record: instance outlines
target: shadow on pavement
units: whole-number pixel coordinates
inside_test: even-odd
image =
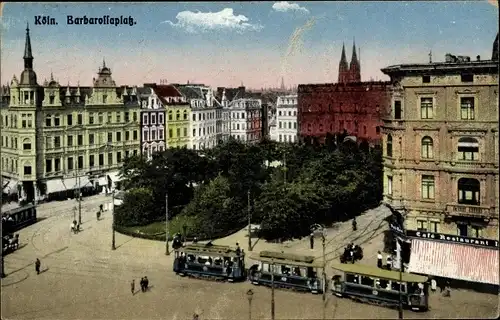
[[[133,238],[131,238],[129,239],[123,243],[117,246],[116,245],[116,249],[117,249],[128,243],[133,240],[135,239]]]

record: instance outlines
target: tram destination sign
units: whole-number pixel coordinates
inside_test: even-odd
[[[497,240],[485,239],[465,237],[461,236],[435,233],[423,231],[407,230],[406,233],[407,237],[412,238],[420,238],[439,241],[455,243],[467,244],[480,246],[494,248],[499,248],[499,241]]]

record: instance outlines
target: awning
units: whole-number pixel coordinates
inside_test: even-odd
[[[111,180],[113,182],[117,182],[121,180],[120,177],[120,175],[118,171],[113,171],[115,172],[108,172],[107,175]]]
[[[107,177],[100,177],[98,180],[99,187],[100,186],[106,186],[108,184]]]
[[[473,138],[468,137],[464,137],[464,138],[459,139],[458,143],[458,147],[479,147],[479,144],[477,140]]]
[[[408,272],[436,276],[453,279],[498,285],[499,283],[499,250],[494,248],[490,249],[476,246],[424,240],[416,239],[412,239],[410,263],[409,262]]]
[[[47,180],[46,183],[47,190],[46,191],[47,194],[59,192],[64,191],[66,191],[66,187],[62,179],[54,179],[52,180]]]
[[[7,184],[4,186],[3,191],[5,193],[9,194],[13,194],[17,193],[17,189],[18,181],[13,180],[9,180]]]
[[[84,176],[80,177],[74,178],[69,178],[64,180],[64,184],[67,190],[72,190],[85,187],[92,186],[92,185],[89,180],[88,177]]]

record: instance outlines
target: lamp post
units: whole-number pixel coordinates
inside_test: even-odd
[[[252,307],[251,309],[252,305],[253,294],[254,294],[252,289],[249,289],[247,292],[247,296],[249,304],[249,320],[252,320]]]
[[[274,272],[275,268],[274,259],[272,259],[271,266],[271,320],[275,320],[275,289],[274,276]]]
[[[248,190],[247,197],[248,205],[247,203],[248,209],[248,250],[249,252],[252,251],[251,234],[251,216],[250,197],[250,190]]]
[[[4,256],[3,249],[2,247],[1,260],[1,264],[0,277],[3,278],[7,275],[5,273],[4,262]],[[0,174],[0,186],[2,187],[2,191],[0,194],[0,207],[3,203],[3,178]],[[1,226],[1,233],[3,236],[3,228],[4,224],[2,221]]]
[[[322,276],[323,280],[322,289],[323,313],[323,319],[326,319],[326,285],[327,281],[326,272],[326,229],[323,225],[315,224],[310,227],[310,228],[314,235],[320,235],[322,240],[322,257],[323,265]]]
[[[115,241],[115,202],[114,204],[115,198],[115,193],[113,190],[112,195],[112,250],[116,250]]]
[[[168,203],[168,193],[167,191],[165,198],[165,202],[166,210],[165,208],[166,220],[165,226],[166,228],[166,240],[165,244],[166,248],[165,254],[168,255],[170,255],[168,242],[169,240],[169,233],[168,222],[169,218]]]
[[[399,319],[403,319],[403,304],[401,287],[402,283],[403,266],[402,249],[401,244],[402,246],[401,239],[397,239],[398,246],[397,246],[399,258],[399,300],[398,317]]]

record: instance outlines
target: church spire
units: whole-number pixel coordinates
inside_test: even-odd
[[[355,40],[353,40],[352,59],[351,57],[350,67],[352,68],[352,67],[355,63],[358,67],[359,66],[359,62],[357,56],[356,49]]]
[[[344,42],[342,48],[341,59],[339,65],[338,83],[344,83],[348,81],[347,77],[349,69],[346,57],[345,51],[345,47]]]
[[[104,57],[103,60],[103,69],[106,68],[106,65]]]
[[[349,72],[350,74],[349,79],[350,77],[350,82],[359,82],[361,81],[360,70],[360,64],[358,60],[356,49],[355,41],[353,38],[353,43],[352,56],[350,64]]]
[[[25,45],[24,58],[23,56],[24,61],[24,65],[25,69],[32,69],[33,67],[33,60],[31,44],[29,32],[29,25],[27,22],[26,35]]]

